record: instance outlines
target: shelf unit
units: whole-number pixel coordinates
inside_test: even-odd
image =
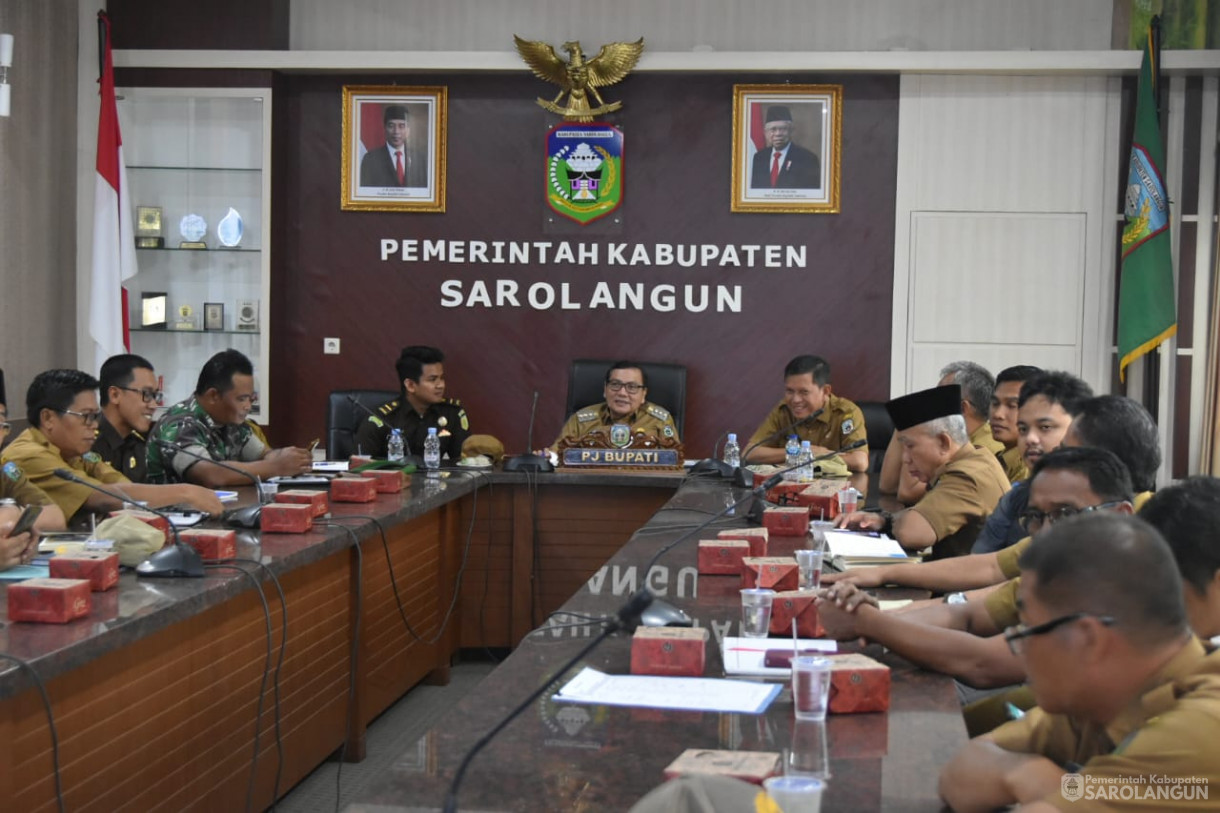
[[[271,394],[268,389],[270,265],[267,237],[270,221],[270,88],[121,88],[116,91],[132,207],[160,207],[162,247],[137,249],[138,274],[127,283],[132,352],[148,357],[163,378],[167,405],[190,396],[203,363],[216,352],[233,346],[254,362],[258,406],[253,415],[261,424],[271,422]],[[165,293],[168,329],[142,329],[142,293]],[[199,215],[207,222],[206,249],[181,248],[180,222],[187,214]],[[216,228],[232,207],[243,220],[243,234],[236,248],[221,245]],[[205,302],[224,305],[224,329],[203,330]],[[176,330],[172,327],[185,305],[200,329]],[[238,319],[243,319],[245,329],[237,329]]]

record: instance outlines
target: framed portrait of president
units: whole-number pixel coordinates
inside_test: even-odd
[[[838,213],[840,209],[840,166],[842,85],[734,85],[732,167],[732,212],[811,213]]]
[[[447,87],[343,86],[341,208],[345,210],[445,212]]]

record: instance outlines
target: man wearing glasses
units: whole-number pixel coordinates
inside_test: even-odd
[[[159,395],[156,377],[151,363],[138,355],[124,354],[111,357],[103,363],[100,373],[100,403],[102,412],[93,449],[105,462],[133,482],[142,483],[147,480],[146,439],[153,422],[155,406]]]
[[[26,399],[29,425],[4,451],[2,461],[15,463],[24,469],[30,480],[50,497],[70,520],[88,512],[108,512],[122,508],[122,501],[93,490],[84,485],[62,479],[54,474],[56,469],[69,469],[81,478],[126,495],[134,502],[144,502],[153,507],[182,503],[208,513],[219,514],[224,509],[214,492],[194,485],[154,485],[135,483],[105,463],[92,449],[101,415],[97,395],[98,381],[86,373],[75,370],[59,369],[40,373],[29,386]]]
[[[1039,708],[968,743],[941,772],[940,793],[954,810],[991,810],[1017,804],[1024,810],[1213,810],[1220,785],[1220,762],[1214,749],[1220,730],[1220,656],[1208,655],[1189,627],[1181,573],[1167,544],[1156,530],[1139,518],[1098,512],[1058,523],[1036,538],[1021,557],[1020,621],[1003,636],[1028,677]]]
[[[619,361],[612,364],[605,377],[604,402],[580,409],[567,419],[551,449],[555,448],[562,439],[577,440],[595,432],[609,434],[613,425],[627,425],[632,436],[637,432],[679,440],[675,423],[667,410],[646,400],[647,388],[646,377],[637,362]]]

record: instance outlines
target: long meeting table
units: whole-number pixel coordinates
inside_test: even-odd
[[[452,657],[463,647],[517,648],[439,730],[430,732],[362,802],[436,808],[464,749],[586,641],[590,627],[565,627],[553,610],[593,615],[611,614],[642,580],[641,564],[662,544],[723,508],[733,492],[726,484],[667,473],[562,472],[535,475],[455,471],[439,482],[416,474],[401,494],[381,494],[373,504],[332,504],[332,517],[305,535],[249,534],[239,537],[239,557],[253,561],[210,569],[205,579],[153,580],[124,574],[118,589],[94,594],[92,615],[64,625],[10,623],[0,586],[0,650],[29,662],[46,684],[54,714],[67,810],[206,810],[244,806],[264,808],[330,756],[361,760],[367,724],[420,681],[446,682]],[[685,746],[777,750],[789,735],[791,707],[782,697],[765,716],[676,714],[540,704],[474,763],[461,798],[464,809],[623,809],[661,780],[660,770]],[[831,809],[933,809],[935,767],[966,739],[951,681],[896,662],[891,713],[835,718],[828,723],[833,770]],[[28,673],[0,660],[0,795],[9,810],[55,809],[50,733],[42,702]],[[737,614],[735,586],[694,577],[694,541],[666,555],[647,583],[715,632]],[[616,636],[591,656],[591,665],[626,673],[629,642]],[[265,671],[274,676],[283,642],[278,704],[267,682],[256,724]],[[273,587],[255,561],[274,572],[284,589],[287,619]],[[242,566],[263,584],[268,611],[251,579],[233,569]],[[719,652],[713,645],[708,674],[718,674]],[[257,771],[250,774],[257,730]],[[267,611],[271,619],[271,652],[268,657]]]

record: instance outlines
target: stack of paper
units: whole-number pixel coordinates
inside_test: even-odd
[[[669,709],[762,714],[779,693],[781,686],[711,678],[687,678],[632,675],[611,675],[586,667],[564,686],[551,700],[557,702]]]
[[[917,557],[911,557],[896,540],[886,534],[837,530],[827,530],[825,534],[828,552],[837,566],[844,569],[864,565],[890,564],[908,561],[919,561]]]
[[[790,667],[766,667],[765,656],[767,650],[792,649],[805,653],[813,651],[833,654],[837,652],[837,642],[829,639],[797,639],[795,647],[792,638],[750,638],[725,636],[722,645],[722,659],[726,674],[733,675],[787,677],[791,672]]]

